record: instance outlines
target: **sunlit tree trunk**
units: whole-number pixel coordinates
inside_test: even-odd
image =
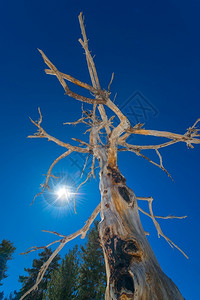
[[[117,299],[164,300],[183,299],[178,289],[171,279],[164,274],[148,242],[139,218],[137,202],[134,192],[126,186],[126,181],[120,172],[117,166],[110,166],[107,161],[105,152],[100,158],[101,162],[100,182],[101,202],[102,207],[101,210],[100,235],[104,253],[106,267],[107,279],[106,300]]]

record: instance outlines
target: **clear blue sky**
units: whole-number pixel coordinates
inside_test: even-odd
[[[0,241],[4,238],[12,241],[17,249],[8,269],[9,277],[3,281],[5,294],[19,288],[18,276],[23,274],[24,267],[30,267],[36,253],[25,257],[18,254],[34,244],[40,246],[54,240],[54,236],[41,232],[41,229],[53,230],[66,234],[71,233],[82,226],[100,200],[98,188],[98,180],[91,182],[81,189],[81,195],[77,204],[77,216],[69,209],[59,209],[48,205],[43,197],[38,198],[33,206],[29,206],[34,196],[38,191],[43,176],[54,159],[64,151],[60,148],[47,140],[33,140],[25,138],[36,130],[27,117],[38,118],[37,107],[40,106],[44,119],[43,126],[49,133],[69,142],[71,137],[80,137],[80,127],[70,128],[62,125],[63,122],[72,121],[80,117],[80,103],[65,96],[63,91],[56,78],[45,75],[44,70],[45,66],[37,49],[42,49],[61,71],[90,83],[82,48],[77,41],[80,36],[78,17],[80,11],[84,12],[90,48],[95,56],[95,61],[102,87],[106,88],[113,71],[115,76],[111,91],[113,97],[117,91],[116,103],[121,107],[134,92],[140,91],[124,109],[129,113],[133,110],[141,115],[140,121],[146,123],[145,128],[165,130],[182,133],[200,117],[200,40],[199,36],[200,22],[200,5],[199,1],[132,1],[72,1],[1,1],[0,8],[0,29],[1,33],[0,54],[1,78],[0,83],[1,115],[0,119],[1,133],[0,163],[1,167]],[[150,220],[142,216],[143,228],[150,233],[149,241],[164,271],[176,283],[186,300],[196,300],[199,295],[199,229],[200,193],[199,189],[200,147],[188,150],[184,143],[162,150],[164,164],[175,180],[174,184],[164,172],[133,154],[119,154],[119,165],[129,185],[138,196],[154,196],[154,210],[156,214],[165,215],[189,215],[187,220],[169,220],[160,222],[164,232],[188,254],[189,260],[176,250],[171,249],[164,239],[158,239],[156,232]],[[67,174],[73,178],[76,183],[80,183],[80,170],[69,158],[56,166],[55,172]],[[137,102],[148,108],[146,118],[142,111],[135,108]],[[73,160],[77,160],[79,166],[83,164],[82,157],[73,156]],[[74,245],[74,240],[62,253]],[[134,124],[134,115],[130,115]]]

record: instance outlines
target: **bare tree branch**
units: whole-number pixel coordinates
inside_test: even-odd
[[[39,107],[38,111],[39,109],[40,118],[38,122],[33,121],[30,117],[30,119],[33,124],[38,128],[38,132],[37,132],[33,135],[29,135],[28,138],[46,138],[50,141],[52,141],[62,147],[67,148],[72,151],[74,151],[84,153],[88,153],[89,151],[89,149],[87,148],[82,148],[75,146],[70,145],[72,144],[66,143],[65,143],[54,137],[48,134],[41,126],[42,117],[41,112]]]
[[[80,143],[81,144],[87,146],[88,148],[92,148],[89,146],[91,145],[81,140],[76,138],[72,138],[72,140],[73,140]]]
[[[179,140],[172,140],[161,144],[155,145],[132,145],[128,143],[123,141],[123,139],[125,139],[131,134],[124,134],[124,137],[123,135],[122,140],[120,137],[119,144],[120,145],[124,146],[128,150],[133,150],[137,151],[144,150],[154,150],[162,148],[175,144],[179,142]]]
[[[110,92],[110,87],[113,81],[114,77],[114,73],[112,73],[111,79],[109,84],[108,87],[108,92]]]
[[[188,217],[186,216],[175,216],[169,215],[167,216],[153,216],[157,219],[183,219]],[[136,197],[137,200],[143,200],[145,201],[150,200],[148,199],[152,197]],[[139,210],[144,214],[150,217],[151,217],[151,215],[143,210],[142,208],[138,207]]]
[[[20,255],[26,255],[32,252],[39,250],[48,248],[54,244],[62,241],[61,240],[61,239],[54,241],[51,243],[45,246],[37,247],[39,246],[33,246],[28,249],[23,253],[20,253]]]
[[[193,148],[192,143],[196,144],[200,144],[200,139],[198,139],[199,135],[198,133],[199,129],[196,129],[195,125],[196,126],[200,120],[199,118],[194,124],[192,127],[190,127],[184,135],[176,134],[169,132],[141,129],[140,127],[144,124],[138,124],[134,127],[128,130],[127,131],[119,140],[119,145],[125,147],[117,149],[120,151],[129,151],[133,152],[139,156],[141,156],[153,164],[160,168],[173,180],[172,176],[169,173],[164,167],[162,157],[158,149],[170,146],[179,142],[184,142],[188,145],[186,146]],[[155,145],[132,145],[127,143],[126,140],[130,135],[131,133],[145,135],[150,135],[160,137],[164,137],[172,140],[169,141],[161,144]],[[142,155],[141,150],[155,150],[159,158],[160,162],[160,164],[158,164],[143,154]]]
[[[171,179],[173,181],[174,181],[172,177],[168,171],[164,168],[162,162],[162,158],[159,152],[159,156],[158,154],[160,160],[160,164],[157,163],[152,160],[148,157],[141,153],[140,150],[133,150],[133,148],[128,148],[130,149],[126,148],[121,148],[123,149],[118,149],[118,151],[127,151],[127,150],[135,153],[138,156],[140,156],[144,158],[151,163],[156,166],[163,170]],[[156,148],[156,152],[158,151]]]
[[[138,134],[142,135],[146,135],[160,137],[164,137],[175,141],[184,142],[189,146],[191,146],[191,144],[200,144],[200,138],[199,140],[200,135],[198,133],[199,129],[196,129],[195,127],[200,120],[199,118],[194,124],[192,127],[190,127],[184,135],[174,133],[163,131],[151,130],[139,129],[131,128],[126,131],[129,133]]]
[[[88,49],[88,42],[87,38],[84,24],[83,20],[83,16],[81,12],[79,16],[79,21],[83,38],[84,44],[80,39],[79,41],[83,47],[85,51],[87,63],[88,68],[92,83],[94,88],[99,88],[100,90],[100,86],[97,74],[95,65],[92,57]],[[107,121],[107,116],[104,109],[103,105],[99,105],[98,108],[99,111],[102,119],[105,123],[106,125]],[[107,134],[110,134],[110,129],[108,125],[105,127]],[[95,78],[96,76],[96,80]]]
[[[147,213],[139,207],[138,208],[140,211],[149,216],[152,220],[157,230],[158,236],[158,237],[162,236],[169,244],[173,249],[173,245],[176,248],[188,259],[188,256],[173,242],[163,233],[159,224],[156,220],[156,218],[153,213],[152,205],[153,199],[152,197],[146,197],[148,198],[142,197],[136,197],[138,201],[139,200],[146,201],[148,202],[150,214]],[[185,218],[186,216],[182,217],[178,217],[181,218]],[[164,218],[170,218],[168,217],[170,216],[166,217]],[[172,216],[171,218],[173,218]],[[177,218],[176,216],[175,218]]]
[[[97,101],[97,99],[93,99],[82,96],[75,93],[71,91],[66,83],[63,78],[59,71],[57,69],[44,53],[42,50],[38,49],[42,56],[44,61],[53,72],[56,76],[63,87],[67,95],[77,100],[88,103],[92,104],[96,103],[101,104],[105,104],[106,100],[102,98],[99,97]]]
[[[54,166],[62,159],[66,157],[72,153],[72,152],[73,151],[69,150],[67,151],[61,155],[56,159],[54,161],[51,165],[47,173],[45,183],[41,185],[42,189],[42,191],[35,195],[33,201],[31,202],[31,206],[32,205],[37,197],[43,194],[46,188],[48,188],[48,186],[49,180],[51,176],[51,172]]]
[[[102,91],[100,85],[95,65],[92,57],[88,48],[88,42],[85,29],[82,13],[80,13],[79,17],[79,21],[83,38],[83,42],[80,38],[79,40],[85,51],[87,64],[89,72],[93,87],[99,90],[103,96],[103,98],[107,100],[108,96],[106,92]],[[98,107],[101,117],[105,124],[105,127],[107,134],[110,134],[110,129],[108,124],[107,123],[107,116],[104,109],[103,105],[99,105]],[[97,143],[97,139],[100,140],[100,139],[97,133],[95,138],[94,126],[92,129],[90,132],[90,140],[92,144],[93,145]],[[93,109],[93,124],[95,124],[95,116],[96,106],[94,106]],[[96,94],[96,98],[100,97],[98,96],[100,95]]]
[[[22,300],[30,293],[38,288],[38,286],[42,280],[46,271],[53,260],[56,256],[66,244],[67,243],[72,240],[81,235],[81,238],[85,238],[86,235],[91,225],[99,213],[101,209],[101,204],[99,204],[93,212],[91,216],[89,218],[86,223],[81,229],[70,235],[66,236],[62,239],[54,242],[51,244],[55,243],[60,242],[60,244],[55,250],[46,262],[41,267],[39,272],[35,283],[32,288],[27,291],[20,299],[21,300]],[[33,247],[32,251],[45,248],[49,246],[50,245],[43,247]],[[28,252],[22,253],[20,254],[26,254],[32,252],[29,250]],[[55,232],[50,232],[53,233],[60,236],[62,236]]]
[[[57,235],[57,236],[65,238],[68,236],[64,235],[63,235],[55,231],[43,230],[41,231],[45,232]]]
[[[86,57],[89,71],[93,86],[99,89],[101,89],[95,65],[88,48],[88,42],[87,38],[84,24],[83,20],[82,11],[79,15],[79,21],[83,38],[83,42],[80,38],[79,41],[83,47],[86,53]]]
[[[65,79],[77,85],[78,86],[79,86],[86,89],[95,94],[98,91],[95,88],[90,85],[86,83],[82,82],[79,80],[71,76],[60,72],[60,76]],[[53,70],[49,69],[45,69],[45,73],[49,75],[55,75],[56,77],[56,73]]]
[[[84,174],[85,168],[86,168],[88,159],[91,154],[92,153],[89,153],[86,158],[84,166],[81,174],[81,179],[83,175]]]
[[[74,194],[73,203],[74,201],[74,212],[77,213],[76,210],[76,204],[75,200],[78,192],[81,187],[82,186],[86,183],[91,176],[92,174],[91,170],[87,175],[86,179],[82,182],[80,184],[77,188]]]
[[[90,124],[84,120],[87,120],[89,118],[87,117],[83,117],[77,120],[78,121],[70,122],[66,122],[62,124],[65,125],[76,125],[82,123],[88,125]]]

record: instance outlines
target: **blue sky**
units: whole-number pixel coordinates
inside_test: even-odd
[[[199,15],[200,5],[198,1],[125,1],[117,3],[116,1],[22,1],[3,1],[0,5],[1,16],[0,20],[1,39],[0,48],[1,82],[0,86],[1,112],[0,122],[1,130],[1,168],[0,241],[4,238],[12,241],[17,249],[13,260],[9,262],[8,277],[4,282],[2,289],[7,294],[15,289],[19,289],[18,276],[23,274],[24,267],[30,267],[32,260],[36,257],[36,253],[19,257],[19,253],[34,245],[42,246],[54,240],[54,236],[41,232],[41,229],[53,230],[66,234],[71,233],[82,226],[99,202],[98,179],[90,182],[81,189],[77,204],[77,216],[70,207],[62,209],[49,205],[44,197],[38,198],[33,206],[29,206],[33,198],[39,190],[40,183],[44,180],[43,176],[54,159],[64,151],[49,141],[27,139],[35,130],[28,117],[38,118],[37,106],[40,107],[44,117],[43,126],[48,132],[68,142],[71,137],[81,137],[82,127],[67,127],[61,123],[75,120],[81,115],[80,103],[65,96],[62,88],[54,77],[45,75],[44,70],[45,66],[37,49],[41,48],[60,70],[90,84],[83,50],[77,41],[80,36],[78,15],[82,10],[86,19],[86,27],[90,48],[95,56],[95,61],[102,87],[107,88],[112,72],[116,74],[111,88],[112,98],[117,93],[116,102],[121,108],[131,96],[128,106],[124,108],[134,124],[136,120],[131,111],[140,115],[139,122],[145,122],[145,128],[171,131],[182,133],[200,117],[200,89],[199,78],[200,62]],[[119,167],[127,179],[127,183],[135,192],[137,196],[151,196],[155,199],[154,210],[157,215],[188,215],[188,219],[160,221],[163,231],[188,254],[189,260],[176,250],[172,250],[163,238],[158,239],[153,224],[145,216],[141,217],[144,229],[150,232],[149,241],[163,270],[177,285],[185,298],[189,300],[196,300],[199,293],[199,216],[199,190],[200,146],[189,150],[183,143],[162,150],[164,165],[174,178],[175,184],[159,169],[133,154],[125,153],[119,155]],[[60,173],[71,177],[76,184],[80,183],[80,172],[79,167],[83,165],[83,157],[73,156],[72,159],[66,159],[55,168],[55,173]],[[146,114],[140,109],[134,107],[139,104],[147,107]],[[62,254],[75,244],[78,240],[71,243],[63,250]],[[144,142],[156,141],[148,138]],[[72,162],[77,161],[79,168]]]

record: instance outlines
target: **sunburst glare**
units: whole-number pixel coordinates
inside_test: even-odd
[[[75,183],[74,177],[71,175],[65,172],[61,172],[59,173],[55,173],[54,177],[50,178],[49,183],[49,189],[46,190],[43,195],[44,199],[46,203],[47,204],[46,209],[50,210],[53,213],[60,214],[58,215],[66,214],[66,211],[72,213],[75,211],[75,205],[76,205],[81,202],[83,194],[79,192],[77,193],[76,194],[77,186],[79,183],[77,177],[77,183]]]
[[[70,189],[70,187],[66,186],[61,186],[55,189],[55,195],[57,196],[57,200],[69,202],[72,198],[74,194]]]

